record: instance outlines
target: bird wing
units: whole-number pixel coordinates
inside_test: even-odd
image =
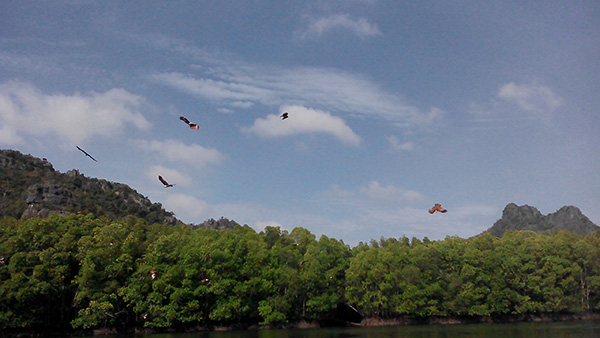
[[[77,149],[84,153],[86,156],[89,155],[87,152],[78,146],[76,144]]]
[[[87,156],[90,157],[93,161],[97,162],[97,160],[84,150],[83,149],[76,145],[77,149],[84,153],[86,157]]]
[[[165,185],[166,186],[170,185],[169,184],[163,177],[159,175],[158,177],[159,181]]]
[[[447,210],[442,207],[441,204],[437,203],[429,210],[430,215],[431,214],[432,214],[436,211],[443,213],[447,212]]]
[[[187,124],[190,125],[190,121],[186,118],[182,116],[180,116],[180,120],[181,120]]]

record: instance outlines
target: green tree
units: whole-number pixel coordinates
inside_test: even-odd
[[[23,328],[64,330],[68,328],[66,324],[73,315],[71,304],[75,294],[75,288],[71,283],[78,270],[77,247],[78,238],[90,232],[99,223],[92,215],[61,217],[55,215],[45,219],[38,218],[19,220],[9,218],[0,221],[0,254],[3,262],[0,266],[0,328],[5,329]]]

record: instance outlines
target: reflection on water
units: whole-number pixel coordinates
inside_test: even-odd
[[[454,325],[426,325],[364,328],[362,327],[279,330],[239,331],[166,334],[145,335],[140,337],[149,338],[387,338],[482,338],[565,338],[569,337],[586,338],[600,338],[600,322],[584,322],[534,323],[500,324],[476,324]]]

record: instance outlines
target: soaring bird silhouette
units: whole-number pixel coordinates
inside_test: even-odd
[[[185,123],[189,125],[190,129],[195,129],[195,130],[199,129],[199,126],[196,124],[192,123],[186,118],[182,116],[180,116],[180,120],[181,120]]]
[[[280,116],[282,119],[283,120],[287,119],[289,116],[288,112],[285,112],[281,115]]]
[[[436,203],[430,210],[429,208],[429,213],[432,214],[437,211],[441,213],[445,213],[448,211],[440,206],[442,205],[438,203]]]
[[[163,177],[159,175],[158,178],[161,183],[165,186],[165,188],[173,187],[173,184],[169,184]]]
[[[84,150],[78,146],[76,146],[78,150],[79,150],[85,154],[85,156],[90,157],[93,161],[97,162],[97,160]]]

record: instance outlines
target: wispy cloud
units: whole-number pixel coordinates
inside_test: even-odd
[[[328,32],[340,29],[349,31],[361,38],[363,38],[380,35],[382,34],[377,25],[370,23],[366,18],[354,18],[347,14],[335,14],[325,17],[311,18],[307,28],[300,34],[304,38],[309,38],[320,37]]]
[[[144,99],[125,90],[116,88],[103,93],[92,92],[87,94],[47,94],[42,92],[33,85],[20,82],[8,82],[0,85],[0,120],[4,126],[0,131],[0,140],[5,140],[17,142],[27,135],[48,136],[57,136],[61,139],[76,143],[89,139],[95,136],[114,137],[122,133],[126,125],[131,125],[142,130],[148,130],[151,126],[139,110],[144,103]]]
[[[270,138],[302,134],[321,133],[330,134],[344,143],[351,145],[359,145],[362,139],[340,118],[323,111],[307,108],[303,106],[284,106],[280,108],[280,113],[284,112],[288,112],[290,118],[284,121],[277,115],[273,114],[266,117],[257,119],[252,126],[243,128],[244,131],[253,133],[259,136]]]
[[[389,206],[392,205],[395,207],[406,206],[410,204],[424,200],[426,196],[416,191],[397,187],[393,185],[383,186],[377,181],[373,180],[366,185],[360,187],[356,190],[348,190],[335,185],[329,189],[320,193],[321,197],[326,203],[351,210],[378,208],[385,205]]]
[[[425,196],[418,192],[411,190],[407,190],[398,188],[392,185],[388,186],[382,186],[379,182],[375,181],[371,181],[368,185],[360,188],[360,192],[365,196],[374,201],[381,201],[404,202],[412,202],[424,200]]]
[[[313,67],[281,68],[254,66],[235,66],[220,67],[219,69],[203,76],[179,73],[164,73],[154,74],[150,78],[156,82],[219,104],[226,105],[228,110],[242,108],[246,109],[255,104],[270,106],[278,106],[292,104],[308,106],[323,110],[339,113],[380,118],[406,128],[422,127],[429,125],[442,116],[444,112],[435,107],[425,111],[407,104],[397,96],[385,90],[370,80],[361,76],[334,69]]]
[[[148,78],[155,83],[162,84],[220,105],[219,110],[225,112],[231,112],[241,109],[248,109],[256,105],[275,107],[283,105],[302,105],[336,113],[356,115],[384,119],[400,127],[411,128],[427,126],[441,117],[445,112],[435,106],[423,109],[409,104],[398,95],[383,87],[366,76],[333,68],[315,67],[281,67],[249,63],[243,61],[230,54],[198,47],[186,41],[161,35],[150,35],[138,34],[124,36],[129,42],[171,53],[175,52],[182,63],[189,62],[191,72],[161,72],[150,74]]]
[[[549,87],[532,84],[517,84],[513,82],[501,86],[499,90],[497,96],[504,101],[516,104],[520,108],[526,112],[543,115],[551,114],[553,112],[562,105],[563,100],[554,93]]]
[[[387,137],[386,138],[388,142],[391,146],[393,150],[400,151],[413,151],[415,148],[415,144],[412,142],[400,142],[397,137],[392,135]]]
[[[469,103],[467,111],[475,118],[469,121],[472,125],[471,130],[489,130],[510,127],[507,123],[517,121],[551,122],[555,112],[564,104],[564,100],[553,91],[550,87],[534,84],[518,84],[514,82],[509,82],[499,87],[495,95],[490,97],[487,101]]]
[[[153,141],[141,140],[132,140],[133,144],[146,151],[157,153],[160,157],[162,159],[169,162],[180,162],[189,164],[200,169],[204,168],[208,165],[219,165],[225,160],[226,156],[219,152],[218,150],[206,148],[200,145],[194,144],[185,144],[177,140],[168,139],[164,141],[151,140]]]

